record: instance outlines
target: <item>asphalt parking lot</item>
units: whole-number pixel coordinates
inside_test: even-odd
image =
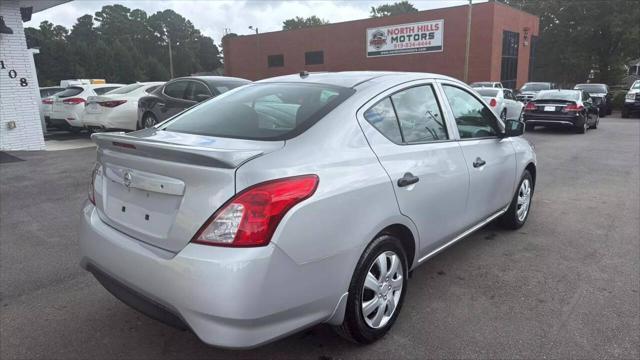
[[[190,332],[176,330],[143,316],[115,299],[78,265],[77,227],[95,154],[94,147],[51,152],[10,153],[23,160],[0,165],[0,359],[63,359],[283,358],[337,359],[342,358],[640,358],[640,120],[609,117],[600,120],[600,128],[581,135],[559,130],[540,130],[524,135],[535,144],[539,162],[537,186],[528,223],[519,231],[509,232],[490,225],[457,244],[414,271],[402,312],[390,334],[375,344],[364,347],[345,342],[323,324],[264,347],[248,351],[230,351],[207,347]]]

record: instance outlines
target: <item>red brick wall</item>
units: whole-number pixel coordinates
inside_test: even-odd
[[[253,80],[303,71],[383,70],[433,72],[463,79],[468,6],[458,6],[390,17],[352,21],[292,31],[283,31],[228,38],[224,40],[225,70],[227,75],[247,78]],[[499,80],[502,42],[502,26],[510,26],[521,34],[525,21],[531,29],[530,34],[537,33],[538,18],[507,6],[491,2],[473,5],[472,32],[470,52],[469,81]],[[379,26],[434,20],[444,19],[443,52],[438,52],[366,58],[366,29]],[[324,65],[305,65],[304,52],[324,50]],[[272,68],[267,67],[267,55],[284,54],[284,67]],[[520,51],[519,61],[526,60],[526,64],[519,64],[518,81],[525,81],[528,67],[528,47],[525,55]]]

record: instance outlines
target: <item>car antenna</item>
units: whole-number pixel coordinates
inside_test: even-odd
[[[300,78],[304,78],[303,79],[309,76],[309,72],[305,70],[299,73]]]

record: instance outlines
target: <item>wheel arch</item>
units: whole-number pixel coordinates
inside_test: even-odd
[[[393,236],[399,239],[407,257],[408,263],[407,265],[409,269],[412,269],[416,253],[416,238],[413,234],[412,230],[404,224],[396,223],[385,227],[371,241],[372,241],[379,236],[384,234]]]
[[[529,173],[531,174],[534,190],[535,188],[537,172],[536,165],[532,162],[531,162],[526,165],[525,170],[529,171]]]

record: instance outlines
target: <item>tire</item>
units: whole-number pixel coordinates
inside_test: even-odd
[[[500,117],[503,122],[505,122],[507,121],[507,110],[505,109],[501,112]]]
[[[519,183],[510,205],[506,212],[499,218],[499,225],[504,228],[514,230],[521,228],[525,224],[531,210],[531,206],[535,185],[531,175],[528,170],[525,170]],[[528,201],[526,202],[526,208],[524,212],[524,217],[519,211],[525,203],[519,204],[519,201],[526,192],[522,185],[526,182],[528,182]]]
[[[575,127],[575,132],[579,134],[585,134],[587,130],[588,125],[587,124],[587,119],[583,119],[581,122],[581,124]]]
[[[155,116],[151,113],[145,113],[143,116],[142,121],[140,125],[141,129],[149,128],[158,123],[158,122]]]
[[[534,131],[535,129],[535,125],[531,124],[526,124],[525,122],[525,131]]]
[[[621,117],[624,118],[629,118],[629,114],[630,115],[629,109],[625,108],[622,109]]]
[[[594,124],[589,127],[591,129],[596,129],[598,128],[600,116],[598,116],[595,121]]]
[[[76,127],[69,127],[69,131],[74,134],[79,134],[81,132],[82,128]]]
[[[408,264],[404,250],[399,239],[391,235],[383,234],[374,239],[367,247],[359,260],[351,280],[344,321],[341,325],[334,328],[339,335],[350,341],[361,344],[370,344],[384,336],[393,325],[399,314],[406,294],[408,274]],[[377,259],[383,259],[386,268],[391,272],[392,255],[397,260],[397,271],[391,274],[389,278],[379,276],[381,262]],[[369,301],[374,301],[373,305],[369,314],[365,317],[363,304]],[[369,278],[369,274],[375,279],[372,287],[365,286],[365,279]],[[394,309],[388,314],[390,304]],[[369,290],[377,286],[376,291]]]

